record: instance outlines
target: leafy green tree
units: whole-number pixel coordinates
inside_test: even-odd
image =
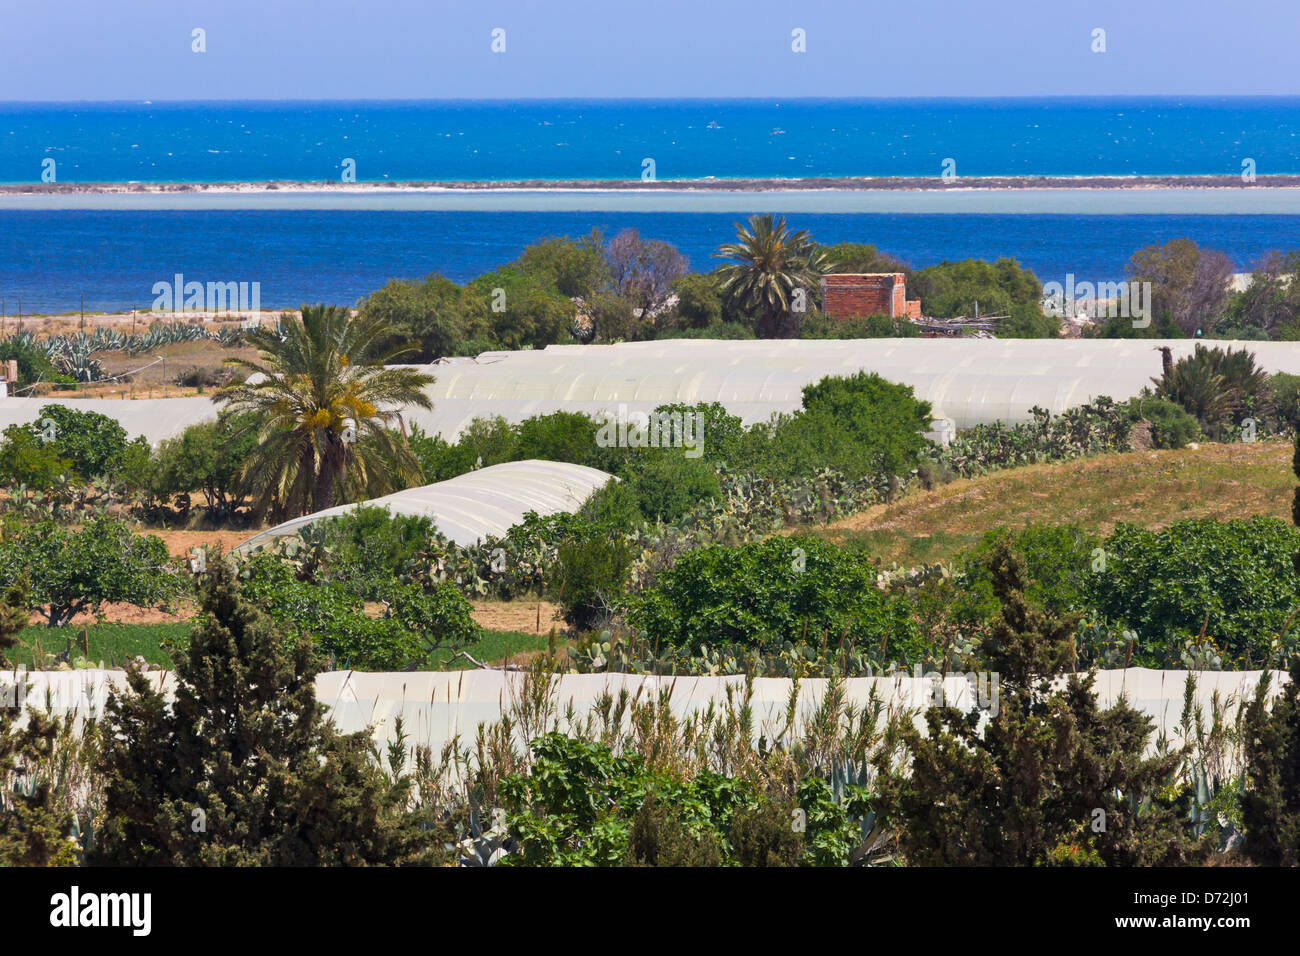
[[[155,474],[152,487],[154,493],[165,500],[179,494],[201,493],[210,514],[217,519],[230,518],[245,501],[245,482],[240,472],[257,449],[256,418],[251,415],[238,416],[222,412],[214,422],[205,422],[190,426],[178,438],[163,440],[155,456]]]
[[[1074,613],[1088,605],[1084,585],[1098,556],[1095,551],[1102,541],[1076,522],[1059,525],[1029,525],[1020,529],[996,528],[986,531],[981,541],[961,558],[959,565],[962,587],[958,602],[958,612],[969,620],[985,623],[996,619],[1002,607],[993,589],[992,566],[993,555],[1003,548],[1012,550],[1025,576],[1025,598],[1054,616]]]
[[[32,490],[43,491],[51,489],[72,473],[73,465],[71,460],[60,455],[55,442],[46,442],[32,434],[31,429],[18,425],[11,425],[4,430],[3,439],[0,443],[0,483],[12,490],[21,484]]]
[[[1203,629],[1222,655],[1224,666],[1259,667],[1274,657],[1274,639],[1281,635],[1300,591],[1300,580],[1291,558],[1300,547],[1300,531],[1276,519],[1259,516],[1248,520],[1197,519],[1178,521],[1157,532],[1122,522],[1104,542],[1105,568],[1087,576],[1088,603],[1102,618],[1137,632],[1141,652],[1152,654],[1152,662],[1177,661],[1186,641],[1197,639]]]
[[[860,371],[849,376],[829,376],[803,388],[803,408],[809,416],[826,416],[839,422],[841,428],[878,459],[877,469],[886,474],[905,474],[915,465],[921,450],[928,445],[923,433],[931,426],[931,404],[916,399],[912,387],[887,381],[877,374]]]
[[[261,377],[255,382],[229,386],[213,397],[233,413],[256,415],[258,446],[242,467],[241,476],[253,493],[256,513],[292,516],[331,508],[338,500],[350,501],[382,495],[420,479],[418,462],[401,436],[388,426],[401,421],[401,408],[411,405],[429,410],[433,404],[424,389],[436,379],[416,369],[384,367],[407,349],[381,351],[381,343],[394,335],[392,327],[379,318],[352,318],[345,308],[320,305],[303,307],[301,319],[287,314],[281,320],[284,338],[267,329],[244,334],[259,351],[260,363],[236,358],[230,361]]]
[[[1229,281],[1234,269],[1231,261],[1221,252],[1203,249],[1189,238],[1179,238],[1164,244],[1143,247],[1134,253],[1126,267],[1130,283],[1150,282],[1152,309],[1157,319],[1167,320],[1179,329],[1182,335],[1209,334],[1220,320],[1227,305]]]
[[[128,670],[129,692],[110,697],[100,771],[106,776],[105,821],[97,847],[87,861],[99,865],[295,866],[400,864],[424,862],[431,853],[407,807],[411,784],[406,778],[388,779],[377,765],[367,733],[339,735],[316,696],[317,662],[308,640],[286,640],[267,617],[240,596],[234,571],[224,561],[211,564],[202,588],[202,615],[176,665],[177,688],[170,704],[138,669]]]
[[[314,582],[335,581],[346,585],[355,596],[371,601],[383,600],[388,596],[386,592],[395,581],[413,582],[426,573],[431,562],[431,545],[437,531],[433,520],[425,515],[392,514],[384,507],[362,505],[344,514],[328,518],[300,531],[304,544],[295,558],[299,576]]]
[[[485,325],[473,323],[465,307],[463,290],[456,283],[434,273],[417,282],[394,279],[359,302],[359,319],[364,322],[375,322],[390,329],[389,336],[377,346],[384,351],[408,348],[410,361],[428,362],[441,357],[460,355],[466,342],[485,331]]]
[[[467,287],[465,304],[471,315],[486,327],[497,348],[511,349],[540,348],[562,341],[571,335],[577,312],[575,304],[553,286],[510,266],[476,277]]]
[[[628,574],[635,556],[634,549],[621,537],[597,528],[588,533],[573,536],[559,545],[555,570],[548,591],[560,606],[564,621],[577,631],[587,630],[613,615],[626,591]]]
[[[847,552],[814,537],[775,537],[734,547],[712,546],[688,551],[659,576],[658,583],[630,601],[629,620],[655,641],[696,651],[703,645],[730,644],[764,647],[802,641],[815,645],[851,641],[855,646],[911,664],[924,651],[906,599],[886,595],[876,587],[876,568],[864,557]]]
[[[163,540],[153,535],[136,535],[127,523],[112,517],[91,518],[80,530],[65,528],[50,520],[6,527],[0,541],[0,587],[10,587],[24,575],[31,579],[30,608],[41,610],[51,628],[67,625],[76,614],[88,610],[98,613],[104,603],[123,603],[141,607],[165,605],[180,593],[182,585]]]
[[[514,454],[515,461],[535,459],[568,462],[609,470],[606,466],[620,458],[623,450],[614,448],[601,448],[595,441],[600,424],[585,413],[558,411],[549,414],[531,417],[518,424],[518,442]]]
[[[314,567],[315,580],[300,580],[295,567],[271,554],[256,555],[243,569],[245,596],[268,613],[284,632],[313,641],[318,651],[342,666],[361,670],[396,671],[426,665],[436,651],[454,651],[475,643],[483,633],[472,617],[472,605],[451,582],[422,587],[398,580],[395,575],[381,575],[351,576],[349,566]],[[365,599],[384,601],[387,607],[383,616],[373,617],[364,612]]]
[[[612,292],[602,292],[589,297],[583,304],[582,310],[589,324],[589,334],[583,334],[584,341],[598,340],[603,342],[636,341],[646,338],[654,331],[655,323],[638,310],[632,299]]]
[[[128,444],[126,431],[114,418],[94,412],[82,411],[65,406],[50,404],[42,407],[35,421],[23,426],[38,440],[45,441],[47,437],[57,453],[71,461],[73,469],[82,478],[88,480],[104,476],[114,477],[120,469]]]
[[[998,338],[1053,338],[1060,334],[1061,322],[1059,318],[1044,314],[1040,303],[1030,302],[1020,302],[1014,304],[1009,308],[1007,317],[998,321],[996,329]]]
[[[827,273],[904,273],[910,283],[912,270],[896,257],[878,250],[876,245],[851,242],[843,242],[821,247],[827,263]]]
[[[874,373],[859,372],[847,377],[829,377],[804,388],[804,410],[792,415],[782,414],[750,430],[743,439],[741,460],[752,464],[756,472],[773,477],[802,477],[830,468],[853,480],[869,476],[905,475],[917,465],[922,451],[930,445],[924,434],[930,423],[930,404],[916,400],[910,387],[887,382]]]
[[[674,283],[673,290],[678,298],[673,311],[678,326],[691,329],[707,329],[723,322],[723,301],[718,289],[718,280],[714,275],[702,273],[692,273],[683,276]]]
[[[568,237],[549,237],[531,243],[511,265],[517,271],[568,298],[578,297],[586,299],[609,288],[612,279],[600,232],[594,230],[588,236],[575,240]]]
[[[462,431],[455,443],[449,443],[437,435],[425,435],[417,426],[413,426],[409,440],[413,452],[420,464],[425,483],[442,481],[470,471],[517,459],[518,429],[501,416],[474,418]]]
[[[722,245],[715,256],[729,261],[718,270],[720,292],[735,312],[752,319],[757,336],[766,338],[788,336],[796,332],[796,290],[802,291],[808,308],[814,306],[819,293],[821,275],[826,271],[827,262],[824,251],[818,247],[806,230],[791,232],[784,217],[761,215],[749,218],[748,225],[737,224],[737,242]]]
[[[621,473],[622,481],[636,496],[640,513],[647,520],[653,522],[672,522],[707,500],[720,501],[723,497],[723,491],[716,469],[703,458],[686,458],[678,448],[646,449],[632,459],[632,464]]]
[[[917,271],[909,282],[908,293],[921,299],[926,315],[941,317],[974,316],[977,304],[982,316],[1011,313],[1018,307],[1029,308],[1029,316],[1037,309],[1041,316],[1042,285],[1032,271],[1022,268],[1014,259],[1003,257],[992,263],[977,259],[943,262]],[[1023,319],[1026,313],[1014,312]]]
[[[1188,862],[1194,852],[1184,828],[1186,809],[1167,787],[1180,759],[1177,754],[1148,758],[1143,754],[1153,729],[1149,719],[1122,700],[1104,711],[1098,708],[1093,688],[1094,674],[1065,676],[1076,618],[1047,614],[1027,600],[1025,574],[1004,542],[988,556],[994,591],[1003,608],[981,647],[993,674],[1000,676],[996,710],[981,729],[981,711],[933,705],[926,713],[927,731],[924,735],[908,722],[901,726],[902,741],[911,754],[910,766],[902,773],[882,757],[879,806],[886,819],[899,829],[901,851],[911,865],[1170,865]]]

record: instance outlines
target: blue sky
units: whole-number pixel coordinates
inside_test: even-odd
[[[649,0],[68,0],[7,2],[0,25],[0,100],[281,99],[601,97],[993,96],[1159,94],[1241,95],[1299,94],[1300,11],[1295,0],[1256,0],[1238,5],[1202,0],[923,0],[877,3],[860,0]],[[206,53],[191,52],[191,30],[206,30]],[[791,30],[805,30],[807,53],[791,52]],[[1092,30],[1106,30],[1106,53],[1092,53]],[[505,29],[505,53],[490,51],[494,28]]]

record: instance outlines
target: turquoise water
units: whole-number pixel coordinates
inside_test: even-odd
[[[957,175],[1239,175],[1244,160],[1253,159],[1258,173],[1300,173],[1300,98],[1282,98],[1163,98],[919,100],[727,100],[162,103],[0,104],[0,182],[40,182],[44,159],[54,159],[57,182],[211,182],[342,179],[344,160],[354,160],[357,181],[411,180],[640,179],[650,158],[658,179],[835,176],[938,176],[949,158]]]

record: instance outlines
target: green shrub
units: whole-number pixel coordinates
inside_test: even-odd
[[[762,648],[787,641],[838,646],[842,640],[911,664],[923,650],[906,599],[886,595],[876,587],[876,568],[868,561],[813,537],[775,537],[734,547],[713,546],[686,552],[660,576],[659,583],[631,601],[629,620],[654,642],[697,650],[704,645],[732,644]]]
[[[911,387],[890,383],[874,373],[859,372],[847,377],[828,377],[803,389],[803,410],[793,415],[777,416],[770,425],[752,430],[755,436],[769,436],[766,445],[750,446],[758,460],[758,471],[774,477],[806,476],[828,467],[854,480],[869,475],[905,475],[914,468],[928,443],[923,434],[930,428],[930,404],[915,399]]]
[[[46,353],[32,342],[19,338],[8,338],[0,342],[0,361],[16,360],[18,368],[18,386],[27,386],[39,380],[48,381],[67,379],[67,376],[59,375]]]
[[[53,434],[52,443],[59,455],[68,458],[77,474],[87,480],[105,476],[114,477],[119,470],[128,444],[126,431],[114,418],[94,412],[81,411],[64,406],[50,404],[41,408],[35,421],[24,426],[35,438],[43,440],[46,435]]]
[[[312,580],[336,582],[346,586],[351,593],[364,600],[386,600],[394,581],[414,581],[428,568],[430,549],[436,530],[433,520],[423,515],[394,515],[384,508],[373,506],[360,506],[347,513],[327,519],[303,530],[306,556],[301,568]]]
[[[1277,641],[1297,604],[1300,580],[1291,558],[1300,548],[1300,531],[1274,518],[1257,517],[1247,520],[1196,519],[1176,522],[1159,532],[1121,523],[1104,543],[1105,569],[1087,577],[1088,604],[1104,619],[1136,631],[1140,651],[1161,664],[1177,663],[1186,644],[1206,626],[1206,635],[1219,650],[1224,667],[1256,668],[1278,659]],[[1296,629],[1293,625],[1285,637],[1285,648],[1296,645]]]
[[[838,795],[826,780],[813,776],[799,780],[794,794],[783,797],[767,792],[754,779],[702,770],[683,781],[651,770],[640,753],[616,754],[601,744],[552,732],[531,741],[529,772],[512,774],[501,781],[500,792],[514,851],[504,859],[507,865],[560,866],[751,866],[850,865],[852,852],[862,840],[859,818],[866,812],[863,787],[841,784]],[[792,825],[797,809],[806,820],[806,833]]]
[[[153,459],[154,472],[151,489],[160,499],[168,500],[177,495],[201,492],[210,513],[216,518],[230,518],[245,501],[246,483],[241,476],[241,469],[257,445],[256,417],[251,415],[233,415],[223,411],[215,421],[201,423],[188,427],[179,437],[163,440]]]
[[[916,271],[908,280],[908,293],[920,298],[926,315],[943,317],[974,316],[977,302],[980,315],[991,315],[1012,311],[1016,305],[1028,305],[1038,309],[1042,300],[1042,285],[1032,271],[1022,268],[1015,260],[1003,257],[992,263],[977,258],[954,262],[947,261]]]
[[[1130,418],[1134,423],[1145,420],[1151,423],[1151,435],[1154,446],[1161,449],[1181,449],[1201,438],[1200,428],[1196,419],[1179,404],[1150,394],[1149,390],[1144,390],[1143,395],[1132,398],[1127,403]]]
[[[625,470],[622,485],[635,497],[639,513],[644,519],[653,522],[675,520],[704,502],[723,498],[722,487],[716,471],[704,458],[689,458],[684,456],[681,449],[644,449]]]
[[[1059,525],[1031,525],[1021,529],[994,528],[986,531],[982,540],[960,560],[962,586],[956,613],[965,620],[983,623],[994,620],[1001,606],[994,593],[990,567],[992,555],[1000,549],[1009,549],[1016,555],[1025,576],[1025,598],[1049,613],[1059,615],[1078,611],[1086,605],[1085,585],[1093,564],[1099,556],[1095,551],[1101,540],[1078,524]]]
[[[920,326],[906,319],[879,315],[865,317],[835,318],[820,312],[813,312],[806,316],[800,328],[800,339],[859,339],[887,337],[892,338],[914,338],[923,335]]]
[[[54,487],[73,470],[73,462],[68,458],[61,456],[55,443],[43,441],[24,426],[12,425],[4,430],[3,439],[0,443],[0,484],[13,491],[21,484],[32,490],[47,491]]]
[[[600,423],[584,413],[560,411],[527,419],[517,426],[518,441],[514,456],[515,460],[537,459],[572,463],[613,471],[612,463],[625,454],[626,449],[602,448],[595,442]]]
[[[724,322],[703,328],[666,328],[656,333],[656,339],[731,340],[748,340],[756,338],[753,328],[748,324],[739,322]]]
[[[611,614],[625,592],[630,568],[635,555],[631,547],[618,537],[601,531],[572,537],[559,545],[556,567],[551,585],[551,593],[560,606],[563,619],[572,627],[580,631],[589,629]]]
[[[287,634],[311,638],[319,652],[342,666],[364,670],[395,671],[426,663],[436,650],[455,650],[476,642],[481,632],[471,617],[472,606],[454,585],[445,582],[426,589],[390,580],[381,597],[390,605],[382,617],[367,617],[362,599],[349,584],[336,581],[313,583],[297,579],[293,566],[271,554],[260,553],[248,561],[241,572],[247,597],[265,610]]]
[[[710,275],[699,273],[691,273],[673,282],[673,289],[678,298],[673,310],[676,325],[683,330],[708,330],[720,326],[723,320],[723,304],[715,279]],[[668,337],[660,334],[659,338]]]

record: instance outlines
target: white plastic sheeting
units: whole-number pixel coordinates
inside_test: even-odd
[[[1196,343],[1186,340],[1054,340],[866,339],[862,340],[666,341],[588,346],[552,346],[542,350],[488,354],[431,368],[439,380],[428,390],[435,406],[432,412],[413,411],[411,420],[451,441],[474,416],[498,414],[512,420],[559,409],[594,412],[625,404],[630,411],[649,410],[662,403],[718,402],[747,423],[765,421],[775,412],[790,412],[800,408],[802,387],[830,375],[847,375],[862,369],[913,387],[918,397],[932,403],[936,418],[947,418],[959,428],[1000,420],[1011,424],[1028,420],[1035,404],[1056,413],[1105,394],[1120,401],[1136,394],[1162,372],[1159,346],[1170,346],[1175,359],[1191,353]],[[1300,373],[1300,344],[1275,342],[1210,343],[1248,349],[1266,371]]]
[[[436,752],[455,737],[468,744],[479,724],[495,722],[523,692],[523,673],[480,670],[455,672],[372,673],[341,671],[322,673],[316,679],[317,698],[328,707],[342,732],[370,730],[380,744],[394,739],[395,719],[400,716],[411,746],[427,743]],[[576,721],[582,721],[605,691],[616,697],[622,688],[643,700],[652,699],[663,690],[671,690],[670,707],[679,718],[702,711],[711,701],[719,707],[725,703],[727,685],[743,690],[743,677],[663,677],[618,674],[563,675],[555,679],[554,699],[562,715],[571,703]],[[1152,720],[1156,735],[1163,733],[1177,743],[1176,728],[1181,717],[1187,672],[1133,669],[1099,671],[1095,690],[1103,707],[1123,696]],[[102,715],[109,691],[118,692],[127,686],[123,670],[31,671],[25,704],[59,714]],[[860,707],[868,703],[873,689],[887,709],[922,709],[931,698],[932,684],[925,677],[897,676],[845,680],[847,699]],[[1232,713],[1238,705],[1252,698],[1262,671],[1197,673],[1196,702],[1208,717],[1216,691]],[[756,733],[772,734],[783,726],[792,683],[789,679],[755,679],[753,705]],[[828,682],[823,679],[800,680],[799,714],[805,719],[822,699]],[[948,704],[968,710],[972,703],[969,683],[955,675],[943,683]],[[151,672],[154,686],[174,693],[174,675]],[[1271,694],[1275,694],[1288,676],[1281,671],[1272,673]],[[0,704],[6,684],[13,685],[13,672],[0,674]],[[567,729],[563,721],[542,729]]]
[[[933,403],[935,418],[948,419],[958,428],[997,421],[1015,423],[1028,420],[1035,405],[1057,413],[1105,394],[1119,401],[1133,396],[1162,372],[1158,346],[1170,346],[1175,359],[1191,353],[1196,343],[1188,340],[1055,340],[869,339],[861,340],[667,341],[586,346],[551,346],[543,350],[484,353],[474,359],[450,359],[426,367],[438,380],[428,390],[434,409],[405,409],[406,421],[452,442],[474,418],[499,415],[512,422],[559,410],[593,413],[608,410],[648,411],[662,403],[718,402],[749,424],[800,408],[802,387],[830,375],[847,375],[862,369],[913,387],[918,397]],[[142,433],[153,443],[180,433],[189,424],[215,417],[217,407],[206,397],[163,400],[0,399],[0,427],[35,420],[39,407],[53,401],[118,417],[132,437]],[[1208,344],[1248,349],[1265,371],[1300,374],[1300,342],[1216,342]]]
[[[438,530],[457,545],[469,546],[490,536],[500,536],[532,510],[544,515],[576,511],[594,491],[604,486],[612,477],[603,471],[579,465],[538,460],[525,460],[491,466],[433,484],[405,490],[369,501],[364,504],[388,509],[392,514],[426,516],[434,521]],[[294,519],[255,535],[236,547],[236,552],[245,552],[278,538],[296,534],[304,526],[354,510],[359,505],[350,503]]]
[[[21,425],[38,420],[40,409],[47,405],[63,405],[77,410],[102,414],[115,419],[122,425],[131,439],[143,434],[154,447],[165,439],[179,436],[190,425],[216,419],[219,410],[210,397],[193,397],[161,399],[76,399],[46,397],[42,398],[0,398],[0,431],[12,425]]]

